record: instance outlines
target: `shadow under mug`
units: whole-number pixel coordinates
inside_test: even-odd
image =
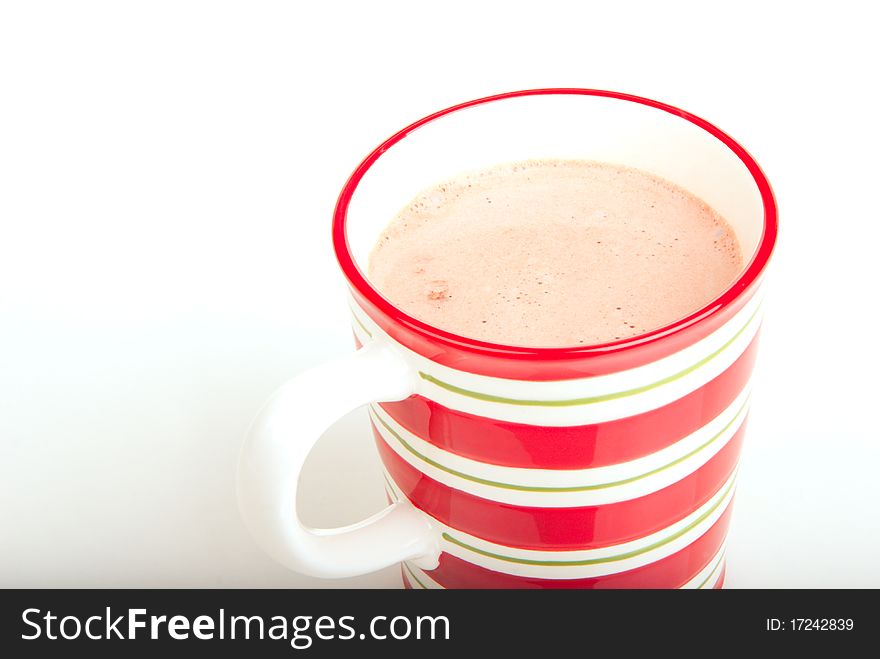
[[[342,189],[333,220],[334,249],[349,286],[353,330],[360,350],[294,378],[279,389],[256,417],[241,452],[238,479],[240,509],[253,536],[270,555],[291,569],[320,577],[347,577],[401,563],[405,586],[420,588],[621,588],[721,587],[724,575],[724,550],[749,399],[749,385],[762,311],[761,283],[777,236],[777,209],[768,181],[747,151],[712,124],[674,107],[628,94],[586,89],[543,89],[502,94],[457,105],[424,118],[390,137],[360,164]],[[735,282],[708,305],[673,323],[638,336],[599,345],[549,349],[498,345],[455,335],[413,318],[381,296],[365,276],[367,256],[385,226],[418,191],[460,172],[533,157],[597,160],[641,168],[694,192],[728,220],[741,245],[746,265]],[[389,506],[363,522],[339,529],[310,529],[301,524],[296,513],[297,480],[306,456],[323,431],[343,414],[366,403],[383,466]]]

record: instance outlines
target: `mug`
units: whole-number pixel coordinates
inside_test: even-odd
[[[718,588],[723,584],[725,544],[750,397],[749,383],[763,310],[761,286],[777,235],[777,210],[771,187],[755,161],[739,144],[713,125],[676,107],[628,94],[588,89],[541,89],[506,93],[456,105],[421,119],[384,141],[355,169],[338,198],[332,228],[336,255],[349,287],[352,324],[358,351],[300,375],[283,385],[258,414],[243,444],[238,473],[239,504],[246,523],[259,545],[290,569],[321,577],[348,577],[400,563],[405,587],[417,588]],[[745,265],[739,277],[711,303],[668,325],[633,337],[597,345],[562,348],[534,348],[496,344],[456,335],[416,319],[387,301],[369,282],[365,260],[381,232],[402,207],[420,191],[459,172],[535,158],[598,160],[639,168],[669,180],[699,196],[728,220],[742,247]],[[383,467],[389,506],[361,523],[337,529],[307,529],[296,514],[297,479],[307,454],[322,432],[341,415],[366,404]]]

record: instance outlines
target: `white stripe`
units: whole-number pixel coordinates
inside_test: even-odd
[[[545,470],[502,467],[478,462],[440,450],[408,433],[398,425],[380,408],[371,406],[370,412],[375,428],[388,446],[409,465],[445,486],[495,502],[527,507],[575,507],[601,505],[634,499],[660,490],[689,476],[705,464],[730,441],[744,421],[747,410],[743,410],[714,442],[677,463],[636,480],[626,481],[603,480],[605,475],[627,471],[626,464],[585,470]],[[498,483],[497,485],[479,482],[449,472],[425,461],[412,453],[379,421],[379,415],[415,449],[420,451],[430,446],[430,458],[448,468],[464,467],[458,470],[468,476]],[[604,488],[569,491],[553,491],[510,489],[502,484],[520,487],[589,487],[611,482]],[[716,419],[696,433],[703,443],[714,435],[711,431],[724,425]],[[685,440],[687,448],[698,444],[691,435]],[[636,461],[639,467],[645,464],[644,459]],[[709,433],[702,432],[707,427],[711,429]],[[584,477],[584,482],[578,481],[577,477]]]
[[[443,589],[445,588],[435,581],[422,570],[408,562],[405,562],[404,572],[414,588],[420,588],[423,586],[429,589]],[[413,574],[417,578],[421,585],[413,579]],[[408,568],[412,574],[408,573],[406,568]]]
[[[711,589],[717,582],[724,565],[724,555],[726,548],[726,541],[701,572],[679,588],[684,589]],[[414,588],[426,587],[428,589],[443,589],[444,587],[434,580],[425,572],[416,566],[406,563],[404,570],[407,578]],[[413,576],[417,577],[418,582],[414,581]],[[406,573],[407,567],[412,574]]]
[[[689,515],[672,525],[650,535],[625,543],[600,548],[568,551],[558,550],[532,550],[510,547],[487,541],[447,526],[435,519],[431,520],[441,531],[472,547],[498,555],[535,561],[583,561],[615,557],[642,550],[679,533],[678,537],[657,547],[629,557],[598,564],[572,566],[523,564],[483,555],[460,546],[445,539],[441,540],[441,550],[463,560],[497,572],[520,576],[547,579],[574,579],[596,577],[623,572],[656,562],[681,550],[696,540],[712,527],[724,513],[732,500],[735,490],[736,470],[712,498]],[[394,494],[402,499],[404,495],[387,475]],[[688,530],[684,530],[709,511],[713,511]]]
[[[721,579],[724,569],[726,565],[726,557],[721,560],[709,580],[704,584],[703,589],[713,589],[717,586]]]
[[[720,580],[726,563],[726,558],[723,557],[718,563],[707,581],[701,588],[704,589],[714,589]]]
[[[417,392],[447,407],[480,416],[534,425],[555,426],[579,425],[601,422],[633,415],[663,406],[702,386],[723,372],[745,351],[758,330],[762,314],[759,310],[762,295],[760,290],[733,318],[714,333],[678,352],[646,365],[624,371],[595,377],[553,381],[532,381],[505,379],[473,374],[440,365],[394,342],[361,310],[352,302],[352,313],[368,328],[374,338],[380,336],[394,343],[416,371],[423,372],[454,386],[483,394],[521,400],[565,400],[597,396],[626,391],[653,384],[693,366],[720,348],[745,327],[744,331],[718,355],[699,368],[669,383],[635,394],[616,399],[580,405],[556,407],[526,406],[480,400],[451,391],[421,378],[416,378]],[[361,343],[369,343],[370,337],[354,322],[353,329]]]
[[[718,551],[702,570],[690,580],[680,587],[683,589],[693,589],[710,587],[710,583],[712,583],[711,577],[717,573],[723,563],[724,554],[726,549],[726,540]]]
[[[592,486],[616,482],[640,476],[670,464],[696,450],[708,442],[713,442],[703,450],[705,462],[719,451],[740,427],[747,412],[746,402],[751,389],[747,386],[725,410],[705,425],[681,439],[651,454],[626,462],[600,467],[580,469],[548,469],[505,467],[467,458],[440,448],[414,434],[402,426],[379,405],[371,405],[371,412],[388,426],[418,453],[448,468],[470,476],[513,485],[532,487],[567,487]],[[378,430],[388,444],[395,444],[399,441],[380,423],[376,423]],[[713,439],[723,431],[723,435]]]

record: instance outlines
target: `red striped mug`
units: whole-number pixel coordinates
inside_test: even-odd
[[[279,390],[256,417],[242,448],[238,479],[240,508],[253,536],[275,559],[295,570],[322,577],[346,577],[401,563],[405,586],[419,588],[470,588],[720,587],[724,577],[724,550],[749,399],[749,384],[763,307],[761,284],[777,235],[777,210],[769,182],[749,154],[720,129],[682,110],[640,97],[599,90],[553,89],[516,92],[475,100],[432,114],[388,138],[357,167],[340,194],[333,221],[334,248],[348,284],[357,352],[294,378]],[[667,326],[630,338],[600,345],[547,349],[499,345],[454,335],[413,318],[382,297],[364,276],[366,257],[383,227],[416,192],[457,172],[531,158],[573,158],[613,162],[653,172],[692,191],[724,216],[737,234],[747,263],[738,279],[710,304]],[[367,403],[391,505],[362,523],[338,529],[309,529],[296,515],[297,479],[308,451],[326,427],[349,410]]]

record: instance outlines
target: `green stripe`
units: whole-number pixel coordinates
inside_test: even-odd
[[[470,545],[453,537],[445,532],[441,534],[444,539],[469,551],[488,557],[507,562],[528,565],[554,567],[585,566],[615,562],[631,558],[647,553],[667,544],[682,536],[697,526],[711,515],[721,504],[734,485],[733,481],[725,490],[714,505],[695,520],[670,536],[645,547],[621,554],[603,558],[562,561],[538,560],[506,556],[487,551]]]
[[[477,392],[461,388],[438,379],[426,373],[420,371],[419,376],[423,379],[444,389],[463,396],[484,401],[498,403],[523,406],[561,407],[594,404],[631,396],[645,392],[675,381],[702,367],[722,353],[750,326],[760,310],[760,304],[743,327],[729,340],[713,353],[687,368],[677,373],[650,384],[628,390],[596,396],[561,400],[534,400],[510,398]]]
[[[611,482],[590,485],[559,487],[517,485],[484,479],[464,473],[446,466],[420,453],[405,440],[382,418],[372,410],[374,416],[389,433],[409,452],[422,461],[434,467],[452,475],[474,483],[510,490],[533,492],[578,492],[604,489],[627,484],[649,477],[668,469],[686,460],[710,446],[720,438],[742,415],[749,401],[748,395],[740,408],[734,416],[718,433],[701,445],[671,462],[639,475]]]
[[[701,590],[716,572],[719,568],[724,559],[724,553],[723,551],[718,560],[713,567],[709,574],[696,588]]]
[[[414,573],[410,568],[406,562],[403,562],[402,564],[406,571],[419,586],[423,589],[429,589]]]
[[[365,326],[353,309],[350,306],[350,310],[353,317],[358,326],[365,332],[368,337],[372,339],[373,336],[369,329]]]

